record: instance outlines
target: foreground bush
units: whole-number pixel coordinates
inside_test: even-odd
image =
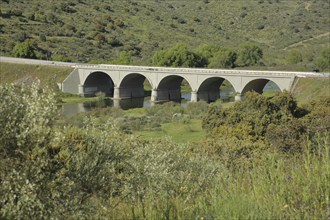
[[[167,219],[230,219],[241,218],[280,219],[284,218],[323,219],[330,214],[328,209],[330,192],[328,187],[330,179],[329,148],[328,134],[319,132],[319,138],[315,136],[301,146],[301,151],[293,155],[284,153],[280,150],[269,147],[261,138],[256,138],[253,134],[253,127],[242,124],[238,127],[216,127],[214,137],[189,145],[178,145],[167,139],[152,141],[146,141],[120,131],[117,122],[111,120],[101,120],[93,116],[86,116],[81,126],[56,127],[53,123],[54,113],[52,94],[41,90],[36,84],[30,87],[22,86],[5,86],[0,88],[1,98],[12,106],[2,105],[0,117],[2,128],[11,129],[11,134],[1,129],[0,138],[0,219]],[[321,110],[311,118],[323,115]],[[226,132],[220,139],[216,134]],[[173,112],[182,111],[175,106]],[[158,114],[152,110],[149,114]]]

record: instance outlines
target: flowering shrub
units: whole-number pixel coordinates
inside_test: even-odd
[[[48,89],[41,89],[38,82],[31,85],[5,85],[0,87],[0,125],[1,123],[0,132],[0,150],[4,152],[6,155],[21,154],[21,155],[35,147],[44,145],[49,140],[51,132],[51,126],[56,112],[56,108],[54,100],[54,94],[46,90]]]

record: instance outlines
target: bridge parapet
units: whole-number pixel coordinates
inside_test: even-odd
[[[277,85],[281,91],[291,89],[295,78],[300,77],[318,77],[323,76],[323,74],[312,72],[271,71],[261,70],[222,69],[181,68],[167,67],[115,65],[99,64],[76,64],[74,70],[63,83],[62,90],[66,92],[78,91],[78,94],[83,95],[85,90],[92,85],[96,88],[101,88],[103,86],[109,86],[108,91],[117,99],[144,96],[143,84],[144,80],[148,80],[152,89],[151,94],[152,100],[156,101],[160,99],[172,99],[181,97],[181,90],[180,86],[183,79],[187,81],[192,91],[192,102],[201,99],[213,100],[220,97],[219,92],[219,88],[225,79],[232,85],[234,91],[239,97],[244,96],[245,92],[252,90],[262,93],[265,84],[271,81]],[[78,87],[74,89],[69,89],[69,87]]]
[[[96,64],[80,64],[75,66],[76,68],[81,69],[107,70],[120,71],[124,71],[137,72],[141,71],[146,72],[161,72],[165,73],[188,74],[193,74],[210,75],[208,74],[216,75],[220,74],[231,75],[244,75],[261,76],[286,77],[284,76],[291,77],[295,76],[302,77],[312,76],[314,77],[323,76],[323,74],[312,72],[305,72],[283,71],[277,71],[255,70],[223,69],[215,69],[193,68],[186,68],[164,67],[154,67],[136,66],[118,65]]]

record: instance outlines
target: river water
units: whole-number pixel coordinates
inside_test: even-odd
[[[75,115],[81,112],[86,112],[98,108],[112,107],[114,106],[119,107],[124,110],[135,108],[146,108],[155,104],[150,101],[150,97],[146,97],[142,98],[136,98],[130,99],[116,100],[106,99],[100,102],[89,102],[79,103],[67,104],[63,104],[61,114],[65,116],[70,116]],[[223,102],[234,101],[234,93],[235,91],[233,87],[220,87],[220,98]],[[182,99],[178,101],[182,106],[186,106],[191,99],[191,92],[182,92]],[[270,81],[264,88],[263,91],[271,91],[276,92],[280,91],[277,85]]]
[[[100,102],[91,102],[77,103],[63,104],[61,107],[61,114],[65,116],[72,116],[82,112],[86,112],[95,109],[99,108],[112,107],[114,106],[119,107],[124,110],[135,108],[146,108],[151,106],[155,104],[150,101],[150,97],[146,97],[142,98],[138,98],[118,100],[106,99]],[[191,93],[183,93],[182,95],[182,99],[178,101],[176,101],[182,105],[182,106],[186,106],[189,101],[190,101],[191,97]],[[228,94],[232,92],[232,91],[221,92],[221,97],[223,101],[227,101],[228,99]]]

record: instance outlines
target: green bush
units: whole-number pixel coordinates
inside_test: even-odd
[[[288,63],[292,64],[296,64],[303,61],[301,53],[297,51],[292,51],[288,54],[287,59]]]
[[[220,136],[224,134],[218,130],[223,127],[234,126],[234,127],[241,126],[250,128],[248,135],[236,138],[247,140],[263,140],[269,129],[270,137],[277,134],[271,134],[271,128],[269,128],[272,124],[277,125],[282,125],[287,126],[287,124],[291,123],[293,119],[302,117],[307,113],[300,109],[291,94],[285,92],[283,93],[279,93],[272,97],[265,97],[255,93],[246,93],[243,101],[238,103],[229,108],[225,109],[220,108],[214,105],[210,106],[208,112],[203,119],[203,128],[213,132],[210,133],[214,136]],[[295,139],[295,136],[290,138]],[[275,140],[277,138],[270,138]]]
[[[55,94],[49,92],[45,89],[40,88],[39,83],[33,83],[31,86],[22,84],[23,85],[5,85],[0,87],[0,96],[1,100],[0,107],[0,121],[1,125],[0,132],[0,141],[1,151],[3,155],[19,155],[23,156],[35,147],[42,147],[47,144],[51,135],[51,126],[55,119],[56,109],[54,96]]]
[[[151,63],[155,65],[161,66],[180,67],[201,67],[205,66],[203,58],[192,52],[188,50],[186,45],[182,44],[178,44],[172,48],[168,50],[164,50],[156,52],[151,59]]]
[[[330,48],[326,48],[321,51],[321,55],[320,56],[317,60],[316,64],[320,69],[322,71],[330,70]]]
[[[263,52],[261,48],[255,44],[251,43],[245,43],[240,46],[240,50],[238,52],[238,63],[243,66],[251,66],[255,65],[261,60],[263,56]]]
[[[26,58],[36,58],[35,50],[33,46],[28,42],[24,42],[20,43],[16,43],[14,47],[12,52],[15,57]]]
[[[209,59],[209,62],[208,67],[213,68],[234,68],[237,57],[237,53],[234,51],[230,49],[221,49],[213,55],[213,57]]]

